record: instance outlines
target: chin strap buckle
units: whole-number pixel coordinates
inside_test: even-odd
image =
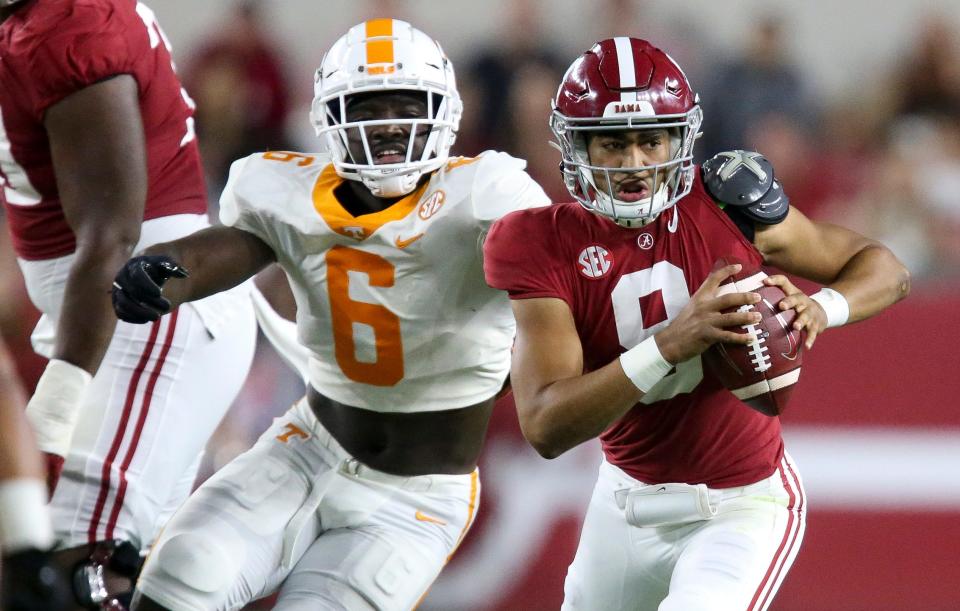
[[[106,574],[107,569],[123,577],[127,577],[133,582],[136,578],[142,565],[139,550],[130,542],[117,539],[98,542],[92,545],[87,559],[79,562],[73,570],[73,589],[77,602],[82,606],[93,611],[128,611],[132,590],[119,593],[111,593],[107,587]]]

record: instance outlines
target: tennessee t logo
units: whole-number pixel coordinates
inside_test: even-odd
[[[291,437],[299,437],[303,439],[308,439],[310,435],[297,426],[291,423],[285,424],[286,432],[280,435],[275,438],[283,443],[287,443]]]

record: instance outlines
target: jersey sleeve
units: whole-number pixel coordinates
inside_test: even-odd
[[[58,21],[38,25],[42,30],[31,31],[34,47],[31,53],[30,76],[33,86],[29,88],[32,108],[37,119],[41,121],[47,109],[72,93],[117,75],[126,74],[138,77],[137,61],[148,61],[151,56],[146,27],[135,15],[132,2],[127,6],[119,2],[77,2]]]
[[[514,211],[494,223],[483,245],[485,279],[489,286],[507,291],[511,299],[550,297],[564,300],[573,309],[573,284],[570,279],[568,266],[564,265],[562,249],[558,247],[559,241],[554,239],[549,209]]]
[[[255,160],[256,154],[248,157],[234,161],[231,165],[227,182],[221,194],[219,216],[221,222],[226,226],[233,227],[253,234],[262,240],[277,252],[277,237],[274,231],[275,224],[268,221],[265,217],[265,212],[257,204],[256,190],[250,187],[255,180],[253,172],[248,170],[248,166]]]
[[[492,223],[510,212],[549,205],[550,201],[540,185],[525,172],[526,162],[501,152],[490,151],[482,155],[473,187],[473,198],[474,214],[486,231]]]

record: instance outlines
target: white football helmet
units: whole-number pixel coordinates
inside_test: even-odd
[[[449,151],[455,139],[462,111],[462,103],[457,90],[453,67],[436,41],[404,21],[392,19],[375,19],[354,26],[332,46],[323,58],[315,76],[315,94],[311,111],[311,121],[317,133],[332,154],[333,164],[338,174],[345,179],[361,181],[376,197],[398,197],[413,191],[422,175],[441,168],[448,161]],[[347,101],[353,95],[396,91],[423,92],[426,98],[427,117],[346,122]],[[410,125],[410,136],[404,162],[377,165],[371,153],[367,128],[386,124]],[[354,159],[348,147],[348,132],[356,129],[363,144],[365,159]],[[418,131],[422,126],[430,129],[423,152],[416,159],[414,142]]]

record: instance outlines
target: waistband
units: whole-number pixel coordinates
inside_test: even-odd
[[[346,476],[378,483],[414,492],[423,492],[461,495],[464,489],[469,490],[473,484],[473,480],[479,476],[479,469],[475,469],[472,473],[458,474],[431,474],[412,476],[404,476],[387,473],[370,467],[361,462],[346,451],[316,417],[305,396],[290,409],[290,414],[300,422],[303,428],[311,434],[314,442],[329,453],[332,464],[336,465],[339,473]]]
[[[737,497],[759,494],[767,494],[783,490],[783,485],[776,468],[772,474],[756,482],[742,486],[723,488],[716,488],[706,487],[709,493],[710,501],[715,503]],[[604,458],[599,466],[600,478],[612,484],[614,497],[619,505],[629,490],[651,486],[660,485],[660,483],[652,484],[640,481],[632,477],[622,470],[609,462]],[[785,453],[783,461],[791,462],[789,456]]]

